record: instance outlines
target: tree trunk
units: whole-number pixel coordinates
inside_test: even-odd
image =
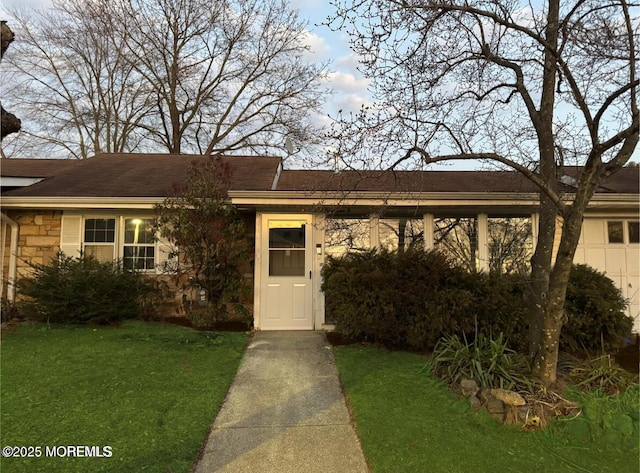
[[[586,204],[580,201],[574,203],[564,217],[561,240],[553,269],[550,274],[548,297],[545,309],[545,315],[542,327],[540,347],[533,366],[533,375],[547,387],[555,385],[557,378],[557,372],[558,354],[561,330],[564,323],[564,308],[568,284],[574,256],[581,232],[582,218]]]
[[[529,318],[529,347],[533,363],[533,372],[541,380],[547,376],[540,374],[548,367],[543,347],[548,346],[547,339],[550,330],[557,325],[552,318],[557,315],[550,312],[554,308],[552,298],[558,294],[551,291],[553,284],[551,275],[553,244],[555,236],[557,214],[559,210],[547,195],[541,190],[540,195],[540,216],[538,242],[532,261],[532,271],[530,291],[528,296]],[[545,37],[547,45],[544,54],[544,66],[541,99],[539,109],[532,117],[538,138],[540,171],[541,176],[551,192],[557,193],[558,185],[557,165],[555,159],[555,143],[553,129],[553,123],[556,87],[557,61],[554,52],[558,45],[559,0],[549,0]]]
[[[6,136],[10,134],[18,132],[21,128],[21,120],[11,113],[6,111],[3,107],[0,106],[0,142]]]
[[[556,228],[556,206],[547,198],[541,195],[541,203],[539,215],[538,237],[535,251],[531,261],[531,273],[530,284],[526,295],[529,327],[529,354],[531,359],[535,360],[539,352],[542,343],[543,325],[547,305],[553,246]]]
[[[18,132],[21,128],[21,120],[11,113],[7,111],[0,104],[0,141],[10,134]],[[14,40],[14,34],[5,21],[1,21],[0,24],[0,62],[9,46]]]

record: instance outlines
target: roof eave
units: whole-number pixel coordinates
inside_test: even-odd
[[[229,196],[234,204],[248,206],[290,205],[295,206],[357,206],[384,205],[402,207],[421,205],[430,206],[442,206],[479,205],[505,207],[511,206],[532,207],[539,205],[539,196],[535,193],[497,193],[429,192],[425,193],[343,192],[263,191],[230,191]],[[100,209],[116,208],[123,209],[151,209],[157,204],[163,201],[164,197],[52,197],[2,196],[2,208],[81,209],[85,208]],[[596,194],[589,204],[589,208],[608,208],[612,207],[638,210],[640,207],[639,194]],[[572,195],[565,195],[566,200],[570,202]]]
[[[2,208],[31,208],[54,209],[78,209],[89,208],[96,209],[119,208],[125,209],[129,208],[134,209],[152,209],[156,204],[160,203],[165,199],[162,197],[42,197],[20,196],[2,196]]]

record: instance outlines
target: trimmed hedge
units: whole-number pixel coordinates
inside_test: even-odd
[[[346,336],[370,341],[393,347],[406,346],[417,349],[427,346],[434,346],[442,333],[469,329],[458,325],[462,320],[451,315],[463,312],[470,306],[473,300],[472,294],[462,282],[466,276],[465,272],[451,263],[445,256],[438,253],[409,250],[402,253],[372,250],[364,253],[350,253],[339,259],[329,258],[323,269],[324,280],[323,289],[326,293],[326,309],[328,317],[337,321],[337,330]]]
[[[491,338],[504,334],[510,348],[520,352],[527,351],[527,317],[524,299],[527,282],[522,276],[480,273],[470,273],[455,264],[441,253],[416,249],[398,253],[374,250],[357,254],[348,254],[340,258],[329,258],[323,269],[326,316],[336,322],[336,330],[346,337],[368,341],[390,347],[417,350],[432,350],[441,337],[454,334],[463,335],[472,340],[477,334]],[[561,348],[575,350],[577,346],[590,351],[608,350],[620,346],[631,331],[632,319],[624,313],[624,302],[619,291],[605,275],[587,267],[575,266],[567,297],[567,320],[561,341]]]
[[[120,265],[113,263],[101,263],[92,257],[86,256],[78,258],[67,257],[60,253],[47,265],[32,264],[33,273],[32,277],[24,277],[18,281],[18,289],[22,299],[21,310],[31,319],[54,323],[84,323],[107,324],[138,317],[142,308],[143,299],[152,289],[152,284],[139,273],[123,270]]]

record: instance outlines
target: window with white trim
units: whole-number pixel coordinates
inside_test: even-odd
[[[115,255],[116,227],[116,218],[86,218],[84,222],[84,246],[83,251],[85,255],[92,256],[101,262],[113,261]]]
[[[412,248],[424,248],[424,220],[412,218],[385,218],[379,220],[379,239],[380,247],[392,251],[403,251]]]
[[[126,218],[124,222],[123,263],[125,269],[134,270],[151,270],[155,269],[155,240],[153,226],[153,219],[130,218]]]
[[[339,257],[351,252],[361,252],[369,250],[371,246],[370,239],[371,230],[369,218],[327,218],[325,222],[325,254],[329,256]]]
[[[116,260],[122,261],[123,267],[130,270],[152,271],[167,258],[162,258],[168,253],[162,244],[158,250],[158,243],[154,233],[154,219],[131,216],[112,216],[88,215],[81,218],[82,226],[78,236],[82,240],[77,242],[84,255],[92,256],[101,262],[108,262]],[[68,237],[65,243],[67,247],[66,251],[71,254],[73,243],[73,227],[69,223],[74,216],[68,216],[66,221],[70,228]]]

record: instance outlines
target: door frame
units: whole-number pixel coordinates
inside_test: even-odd
[[[254,289],[254,326],[256,330],[279,330],[263,326],[263,317],[266,312],[266,289],[269,259],[268,248],[268,221],[279,219],[285,220],[306,219],[308,223],[305,252],[305,261],[310,263],[310,267],[305,269],[305,273],[311,270],[311,278],[309,282],[310,292],[308,311],[310,315],[310,326],[303,328],[290,328],[290,330],[315,330],[318,325],[316,319],[317,290],[319,289],[319,274],[314,249],[317,238],[315,226],[315,215],[308,213],[284,213],[256,212],[255,239]]]

